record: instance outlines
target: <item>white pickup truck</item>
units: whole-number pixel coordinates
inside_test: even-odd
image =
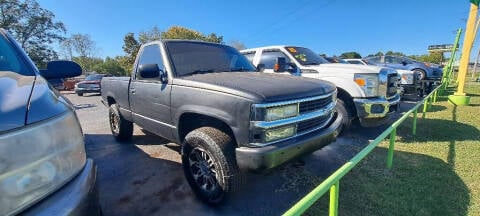
[[[348,117],[343,120],[344,128],[348,128],[354,119],[358,118],[361,126],[365,127],[369,127],[381,125],[389,121],[391,115],[397,111],[400,100],[398,92],[398,86],[399,78],[396,70],[384,67],[347,64],[334,64],[330,63],[309,49],[303,47],[279,45],[241,50],[240,52],[250,60],[253,64],[259,68],[265,68],[261,71],[268,73],[290,74],[300,76],[319,79],[331,82],[337,86],[338,94],[337,111]]]

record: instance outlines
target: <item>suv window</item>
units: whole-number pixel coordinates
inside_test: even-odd
[[[257,52],[249,52],[247,53],[241,53],[251,62],[253,62],[253,59],[256,53]]]
[[[164,71],[164,66],[161,54],[160,47],[155,44],[145,46],[139,58],[137,69],[139,65],[148,64],[157,64],[160,69]],[[143,79],[137,73],[136,79]]]
[[[23,56],[15,49],[16,47],[3,36],[0,31],[0,71],[5,71],[14,72],[22,75],[31,76],[36,75],[29,68],[21,58]]]
[[[286,63],[289,63],[290,61],[290,60],[284,53],[279,50],[265,50],[264,52],[263,50],[261,57],[260,64],[264,64],[266,69],[273,69],[275,62],[276,64],[276,59],[279,57],[283,57],[286,59]]]

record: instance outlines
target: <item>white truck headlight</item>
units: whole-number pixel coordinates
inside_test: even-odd
[[[285,138],[290,137],[296,134],[296,125],[286,125],[288,126],[284,126],[277,128],[267,129],[264,134],[265,136],[265,142],[270,142],[281,139]]]
[[[354,74],[354,79],[355,83],[361,87],[367,97],[373,97],[378,96],[378,88],[379,84],[378,75],[376,74]]]
[[[287,105],[268,108],[267,107],[266,112],[265,121],[273,121],[292,117],[297,116],[299,112],[299,108],[297,103],[295,104]]]
[[[401,75],[401,84],[414,84],[414,74],[412,73],[410,74],[405,74]]]
[[[66,183],[76,175],[84,166],[86,162],[86,157],[83,137],[79,123],[73,111],[69,111],[61,115],[36,123],[27,126],[18,130],[6,133],[0,135],[0,215],[6,215],[15,214],[51,193]]]

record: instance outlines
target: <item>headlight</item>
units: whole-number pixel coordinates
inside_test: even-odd
[[[411,74],[403,74],[401,77],[401,84],[413,84],[414,82],[414,75],[413,73]]]
[[[268,108],[267,107],[266,112],[265,121],[273,121],[277,120],[282,119],[293,117],[298,115],[299,110],[298,109],[298,104],[292,104],[290,105],[280,106]]]
[[[70,111],[57,117],[29,125],[19,130],[0,135],[0,215],[6,215],[15,214],[51,193],[66,183],[82,169],[86,161],[86,157],[83,137],[80,126],[73,112]]]
[[[264,140],[265,142],[269,142],[285,138],[292,136],[296,134],[296,125],[287,125],[289,126],[284,126],[282,127],[269,129],[265,130],[264,134],[265,136]]]
[[[354,80],[362,89],[367,97],[371,97],[378,96],[378,75],[376,74],[355,74],[354,76]]]

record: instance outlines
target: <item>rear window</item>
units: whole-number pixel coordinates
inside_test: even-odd
[[[24,59],[21,57],[24,57],[23,53],[13,44],[14,42],[7,39],[5,35],[0,32],[0,72],[14,72],[22,75],[31,76],[35,75],[31,68],[26,66]]]

